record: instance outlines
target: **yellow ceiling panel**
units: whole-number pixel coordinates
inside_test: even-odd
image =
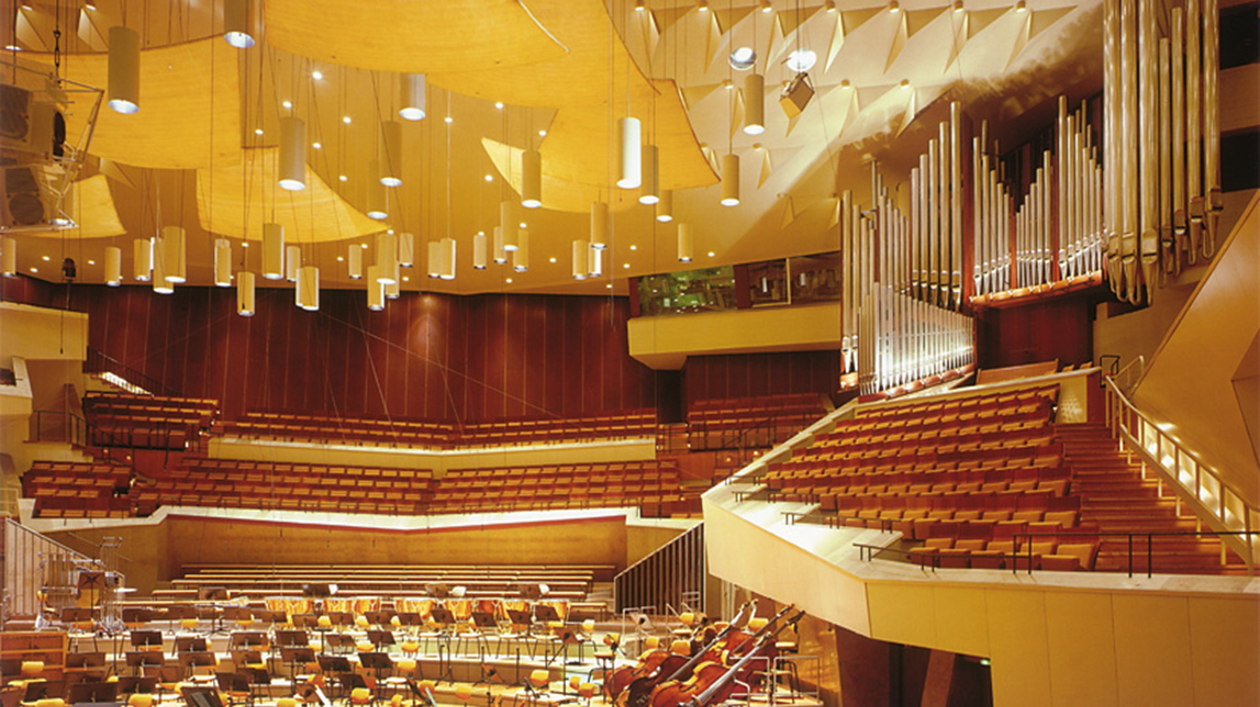
[[[278,49],[314,59],[373,70],[420,73],[493,70],[556,60],[568,54],[566,49],[530,13],[533,4],[510,0],[447,0],[423,2],[412,0],[382,0],[372,3],[370,10],[360,3],[343,0],[269,0],[265,5],[268,44]]]
[[[240,238],[259,239],[264,221],[274,221],[285,226],[287,240],[293,244],[341,240],[378,232],[387,227],[355,209],[308,168],[306,172],[306,190],[287,191],[278,187],[275,177],[279,150],[275,148],[249,148],[244,150],[244,165],[217,167],[213,170],[197,170],[198,215],[201,227],[211,233]]]
[[[102,102],[89,150],[91,154],[129,165],[163,169],[184,169],[209,167],[213,156],[214,165],[240,160],[240,87],[238,75],[238,51],[226,45],[219,37],[210,38],[141,51],[140,112],[130,115],[117,114]],[[66,78],[105,90],[107,86],[107,54],[63,54],[62,71]],[[67,134],[80,135],[92,115],[81,107],[67,116]],[[30,55],[30,59],[52,66],[51,55]]]

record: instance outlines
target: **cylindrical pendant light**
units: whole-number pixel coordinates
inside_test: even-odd
[[[163,294],[170,294],[174,292],[174,283],[169,280],[166,275],[166,266],[167,262],[166,245],[163,238],[159,237],[153,240],[153,253],[154,257],[153,268],[153,288],[156,293]]]
[[[123,26],[113,26],[109,30],[108,65],[108,106],[120,114],[133,114],[139,111],[140,77],[140,38],[136,30]]]
[[[513,265],[513,270],[517,272],[526,272],[529,268],[529,232],[525,229],[518,229],[518,248],[512,253]]]
[[[110,246],[105,249],[104,267],[106,284],[112,287],[117,287],[121,285],[122,273],[121,248]],[[8,249],[6,246],[6,253]]]
[[[763,133],[765,129],[764,120],[765,107],[764,96],[764,76],[756,73],[745,75],[744,84],[745,121],[743,131],[749,135],[758,135]]]
[[[393,283],[385,283],[381,285],[386,299],[392,300],[399,299],[401,287],[399,282],[395,282]]]
[[[740,202],[740,163],[739,156],[733,153],[722,156],[721,162],[721,199],[720,203],[724,206],[737,206]]]
[[[690,224],[684,223],[679,223],[677,235],[678,257],[679,262],[688,263],[692,261],[693,255],[693,243],[692,228]]]
[[[619,140],[615,163],[616,185],[624,189],[637,189],[641,183],[641,130],[640,121],[634,117],[626,116],[618,120],[618,130]]]
[[[232,257],[230,240],[224,238],[215,239],[214,258],[215,285],[219,287],[230,287],[232,283],[231,261]]]
[[[381,172],[380,161],[371,159],[368,163],[366,177],[364,181],[366,192],[366,215],[373,220],[385,220],[388,216],[388,208],[387,191],[380,179]]]
[[[236,48],[245,49],[251,48],[256,42],[250,30],[249,0],[224,0],[224,38],[227,43]]]
[[[384,309],[385,305],[385,287],[384,283],[379,282],[379,268],[376,264],[367,267],[367,300],[368,308],[373,311],[380,311]]]
[[[254,315],[256,310],[255,305],[256,292],[255,289],[255,274],[248,271],[243,271],[237,274],[237,306],[238,314],[242,316],[250,317]]]
[[[590,244],[592,248],[599,250],[606,248],[608,244],[608,223],[609,219],[608,206],[605,202],[593,202],[591,206],[590,237]]]
[[[515,251],[518,246],[517,235],[519,227],[518,225],[519,221],[516,216],[515,203],[511,200],[502,200],[500,207],[500,224],[503,236],[502,246],[505,251]]]
[[[575,280],[585,280],[587,276],[589,257],[591,250],[589,241],[581,240],[572,240],[572,275]]]
[[[526,150],[522,156],[522,180],[521,203],[523,207],[533,209],[541,206],[541,156],[537,150]]]
[[[641,204],[649,205],[658,203],[660,198],[659,177],[659,150],[657,146],[649,144],[644,146],[642,152],[642,182],[638,199]]]
[[[302,190],[306,188],[305,178],[306,164],[306,131],[304,122],[300,119],[290,116],[280,118],[280,136],[278,170],[278,184],[281,188],[292,191]]]
[[[440,254],[441,270],[440,277],[444,280],[455,280],[457,250],[456,245],[454,238],[444,238],[441,242]]]
[[[4,237],[0,242],[0,274],[7,277],[11,277],[16,275],[16,242],[14,238],[10,237]]]
[[[285,249],[284,227],[278,223],[264,223],[262,229],[262,275],[265,279],[274,280],[283,279],[285,274],[284,261]]]
[[[376,242],[375,262],[379,269],[377,275],[378,281],[384,284],[393,284],[399,281],[398,249],[396,235],[383,231],[377,235]]]
[[[295,245],[290,245],[286,247],[285,264],[285,279],[290,282],[297,282],[299,271],[302,265],[301,250],[299,246]]]
[[[415,239],[413,234],[408,232],[404,232],[398,235],[398,258],[400,267],[411,268],[414,264],[414,247]]]
[[[427,273],[429,278],[438,279],[442,273],[442,266],[441,245],[439,241],[432,240],[427,243]]]
[[[296,291],[296,305],[306,311],[317,311],[319,307],[319,270],[317,266],[305,266],[299,268]]]
[[[381,172],[379,178],[380,183],[387,187],[397,187],[402,185],[402,134],[401,123],[391,120],[381,122],[380,161]]]
[[[359,244],[351,244],[348,249],[347,258],[347,266],[348,276],[352,279],[361,279],[363,275],[362,257],[363,249]]]
[[[504,247],[503,230],[502,226],[494,226],[493,233],[494,263],[502,265],[507,263],[507,252]]]
[[[179,283],[186,282],[187,261],[186,256],[186,231],[180,226],[165,226],[162,231],[165,257],[164,267],[165,279],[170,282]]]
[[[672,190],[661,190],[660,199],[656,205],[656,221],[666,223],[673,220],[673,194]]]
[[[422,120],[426,115],[426,74],[402,74],[400,84],[400,105],[399,114],[404,120],[413,121]]]
[[[484,231],[480,231],[473,237],[473,268],[479,270],[484,270],[487,266],[487,239]]]
[[[602,267],[602,256],[604,251],[592,248],[588,253],[588,274],[590,278],[597,278],[603,276]]]
[[[149,281],[153,268],[153,241],[149,239],[135,239],[133,243],[133,276],[135,280],[142,282]]]

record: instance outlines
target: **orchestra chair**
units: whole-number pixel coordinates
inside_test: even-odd
[[[366,687],[356,687],[351,690],[350,697],[350,704],[357,706],[367,705],[372,702],[373,698],[372,691]]]
[[[465,683],[456,684],[455,691],[455,697],[462,703],[467,703],[470,701],[473,691],[471,684]],[[430,681],[425,681],[421,683],[421,689],[423,690],[425,685]]]
[[[153,694],[141,693],[133,693],[128,698],[127,703],[128,707],[153,707],[155,697]]]
[[[671,632],[676,636],[690,636],[692,632],[696,617],[695,613],[688,611],[678,615],[678,619],[682,625]]]
[[[601,684],[610,675],[614,667],[617,653],[619,649],[620,635],[616,633],[606,633],[602,639],[603,647],[595,649],[594,656],[597,666],[588,675],[588,680],[595,681],[595,673],[599,672]]]
[[[407,682],[410,676],[417,670],[418,662],[414,659],[407,658],[396,660],[393,664],[395,675],[385,679],[385,685],[392,691],[391,702],[393,702],[393,698],[399,698],[401,701],[402,694],[406,692],[407,688]]]
[[[535,669],[527,676],[527,690],[529,694],[529,701],[531,705],[535,705],[541,693],[549,691],[550,685],[550,671],[546,669]]]
[[[596,688],[595,684],[588,682],[581,682],[577,687],[577,693],[580,700],[588,707],[590,706]]]
[[[215,678],[220,692],[227,697],[227,706],[240,704],[253,705],[253,694],[248,676],[240,673],[216,673]]]

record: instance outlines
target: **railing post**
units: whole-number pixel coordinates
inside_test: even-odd
[[[1153,562],[1153,551],[1152,547],[1154,534],[1148,534],[1148,578],[1152,577],[1153,568],[1152,570]]]
[[[1128,576],[1131,578],[1133,574],[1133,535],[1131,532],[1128,536]]]

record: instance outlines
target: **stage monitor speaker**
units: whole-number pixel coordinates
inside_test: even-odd
[[[27,89],[0,83],[0,144],[3,148],[2,164],[6,166],[12,165],[45,163],[64,154],[66,130],[64,117],[54,104],[40,100]]]
[[[53,212],[49,190],[42,186],[43,180],[42,168],[34,166],[16,166],[0,169],[0,224],[7,228],[30,227],[48,223]]]
[[[801,114],[815,93],[807,74],[802,72],[797,74],[784,90],[780,97],[780,104],[789,119],[794,118]]]

